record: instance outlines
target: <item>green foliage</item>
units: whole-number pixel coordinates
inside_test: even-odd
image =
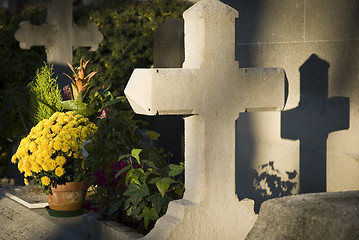
[[[74,18],[78,25],[84,25],[90,22],[94,22],[99,26],[99,30],[103,33],[104,39],[100,44],[98,51],[90,53],[87,49],[79,48],[75,51],[74,58],[75,63],[81,59],[93,59],[92,70],[97,69],[102,73],[91,83],[97,86],[107,86],[111,84],[115,95],[121,94],[134,68],[149,68],[153,63],[152,52],[153,38],[159,24],[169,18],[182,18],[182,14],[191,4],[182,1],[172,0],[132,1],[121,1],[99,0],[89,7],[79,7],[74,13]]]
[[[123,195],[125,199],[124,203],[120,209],[122,211],[126,211],[127,216],[132,216],[135,220],[139,221],[143,219],[144,229],[147,230],[150,223],[154,223],[159,217],[165,214],[170,201],[181,198],[184,190],[182,181],[173,178],[183,172],[183,164],[177,165],[171,163],[172,169],[164,164],[158,164],[160,161],[144,160],[140,161],[138,155],[141,149],[134,149],[127,161],[129,167],[125,178],[125,182],[126,189]],[[172,171],[175,167],[177,171]],[[139,164],[137,165],[132,163],[134,162]]]
[[[111,0],[98,0],[89,6],[74,7],[74,22],[79,25],[84,25],[90,22],[95,22],[105,37],[97,52],[90,52],[85,48],[77,48],[74,54],[74,62],[79,62],[80,58],[93,59],[90,71],[97,69],[103,74],[90,81],[93,86],[91,96],[105,86],[112,85],[115,95],[121,94],[134,68],[145,67],[150,67],[153,61],[152,52],[153,36],[159,24],[171,17],[181,18],[183,11],[189,7],[189,3],[173,0],[134,1],[126,0],[121,1]],[[44,3],[39,5],[31,5],[20,11],[13,9],[0,8],[0,136],[1,134],[0,145],[4,149],[11,149],[11,143],[16,142],[29,132],[30,125],[30,112],[28,107],[29,99],[26,87],[31,80],[35,78],[36,69],[40,68],[46,59],[45,49],[41,47],[33,47],[29,50],[23,50],[19,48],[19,44],[13,36],[21,21],[28,20],[33,24],[44,24],[46,17],[46,7]],[[81,109],[97,109],[98,100]],[[122,114],[132,114],[123,112]]]
[[[62,109],[61,101],[62,103],[62,98],[60,90],[58,89],[57,80],[52,77],[53,73],[53,68],[45,63],[43,67],[37,70],[35,79],[29,84],[30,101],[31,119],[34,125],[35,125],[42,120],[50,118],[55,112],[60,112]]]
[[[12,145],[17,143],[23,136],[27,134],[30,126],[29,120],[29,113],[28,109],[29,97],[27,93],[26,87],[30,80],[34,78],[36,69],[41,66],[42,62],[46,60],[45,50],[40,47],[34,47],[27,51],[25,51],[19,48],[19,43],[15,40],[14,35],[15,31],[19,28],[19,23],[24,20],[30,20],[31,23],[38,24],[44,22],[46,15],[46,8],[38,6],[27,8],[20,12],[13,9],[0,8],[0,13],[0,137],[0,155],[0,178],[10,164],[9,157],[13,154],[12,149]]]
[[[139,128],[145,123],[134,119],[134,112],[130,110],[126,98],[122,97],[113,97],[108,90],[101,94],[94,94],[99,96],[108,95],[107,101],[103,97],[101,101],[92,100],[94,105],[101,105],[100,109],[105,109],[102,113],[106,112],[106,116],[98,121],[98,129],[92,141],[84,146],[90,155],[86,158],[85,167],[90,169],[93,174],[87,180],[88,185],[97,184],[95,198],[105,206],[102,212],[110,219],[116,219],[122,222],[133,223],[137,225],[138,230],[147,233],[157,219],[165,213],[167,209],[168,203],[172,200],[181,198],[183,193],[183,185],[182,180],[174,179],[184,171],[183,165],[168,164],[167,160],[167,156],[163,151],[154,146],[154,141],[159,135],[155,132]]]

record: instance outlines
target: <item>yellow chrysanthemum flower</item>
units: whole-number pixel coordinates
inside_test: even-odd
[[[62,146],[62,143],[61,142],[57,140],[58,141],[55,141],[53,145],[53,149],[57,151],[61,150]]]
[[[51,181],[50,178],[49,178],[46,176],[45,176],[41,178],[41,181],[43,185],[48,186],[49,185]]]
[[[51,131],[56,134],[57,134],[61,131],[62,127],[60,124],[56,124],[51,127]]]
[[[56,164],[57,166],[61,166],[62,167],[66,162],[66,158],[63,156],[57,156],[55,159]]]
[[[55,160],[51,159],[50,158],[47,162],[49,172],[50,171],[51,171],[55,170],[56,166],[56,164]]]
[[[24,183],[27,187],[29,184],[29,180],[26,178],[24,178]]]
[[[64,152],[68,152],[70,150],[70,146],[66,143],[65,143],[63,144],[62,145],[61,151],[62,150]]]
[[[29,181],[26,177],[30,176],[36,180],[40,179],[43,185],[48,186],[53,180],[56,185],[56,178],[47,177],[43,177],[42,172],[50,172],[51,176],[54,173],[58,178],[69,172],[67,168],[74,170],[81,171],[84,167],[84,159],[81,153],[82,142],[86,140],[88,136],[94,133],[98,128],[86,118],[80,115],[69,112],[64,113],[59,112],[54,114],[48,119],[43,120],[30,130],[29,134],[26,138],[22,139],[16,153],[12,156],[11,161],[18,164],[19,171],[25,175],[24,181],[27,185]],[[71,162],[74,159],[80,159],[81,163],[81,167],[77,169],[77,165],[72,167]],[[69,159],[69,164],[66,163]],[[66,169],[63,167],[66,165]]]
[[[18,159],[17,154],[16,154],[12,156],[11,161],[11,162],[15,164],[16,162],[17,164]]]
[[[41,167],[38,163],[33,163],[31,166],[31,171],[37,173],[41,172],[42,168]]]
[[[55,170],[55,175],[59,177],[61,177],[65,172],[64,168],[60,167],[57,167]]]
[[[47,162],[44,161],[41,165],[42,169],[47,172],[48,170],[49,172],[49,167],[47,163]]]
[[[24,168],[25,172],[31,172],[31,164],[29,162],[25,162],[24,164]]]

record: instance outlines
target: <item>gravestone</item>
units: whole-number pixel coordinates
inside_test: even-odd
[[[94,51],[98,49],[98,45],[102,41],[103,37],[96,24],[92,23],[84,27],[78,27],[73,22],[72,4],[74,0],[53,0],[48,4],[47,11],[47,18],[45,24],[40,26],[36,25],[32,25],[29,21],[24,21],[20,23],[20,28],[15,32],[15,37],[20,43],[20,47],[23,49],[29,49],[33,46],[45,46],[47,55],[47,62],[54,65],[54,72],[59,78],[60,89],[65,85],[62,81],[70,81],[62,74],[65,72],[71,75],[71,71],[66,64],[68,62],[72,64],[73,50],[74,47],[91,47],[90,50]]]
[[[235,193],[235,122],[240,112],[270,110],[279,110],[283,108],[286,100],[285,91],[285,72],[281,69],[240,69],[234,58],[235,54],[235,20],[239,13],[232,8],[216,0],[202,0],[183,13],[185,24],[185,61],[181,69],[135,69],[124,92],[136,114],[153,115],[179,114],[188,115],[185,119],[185,191],[183,199],[171,202],[166,215],[160,218],[154,228],[145,238],[150,239],[244,239],[256,220],[253,201],[246,199],[239,201]]]
[[[154,67],[157,68],[174,68],[181,67],[183,63],[184,59],[184,25],[183,20],[171,18],[160,24],[158,28],[154,37],[153,51]]]
[[[153,50],[154,68],[181,68],[184,60],[184,25],[183,20],[171,18],[160,24],[155,34],[153,42]],[[163,147],[164,149],[172,154],[171,162],[175,163],[184,162],[184,122],[182,116],[174,115],[164,115],[153,117],[145,116],[140,116],[150,124],[150,128],[161,134],[157,141],[159,146]]]

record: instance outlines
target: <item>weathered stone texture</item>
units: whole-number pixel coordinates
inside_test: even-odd
[[[295,240],[299,239],[312,240],[354,240],[359,239],[359,191],[354,192],[347,192],[325,193],[307,194],[292,196],[269,200],[263,203],[259,216],[253,228],[249,233],[246,240]]]

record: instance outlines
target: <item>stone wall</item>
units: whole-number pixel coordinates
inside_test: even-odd
[[[241,67],[281,67],[285,69],[288,81],[288,100],[284,112],[242,113],[237,121],[236,188],[239,198],[249,197],[261,199],[271,196],[287,195],[288,186],[295,193],[355,190],[359,189],[359,64],[359,32],[357,26],[359,19],[359,2],[355,0],[332,1],[324,0],[272,0],[268,1],[260,0],[221,0],[238,10],[240,16],[236,23],[236,59]],[[265,188],[265,181],[272,185],[270,190]],[[253,186],[253,175],[257,180],[257,187]],[[275,180],[282,185],[275,187]]]

